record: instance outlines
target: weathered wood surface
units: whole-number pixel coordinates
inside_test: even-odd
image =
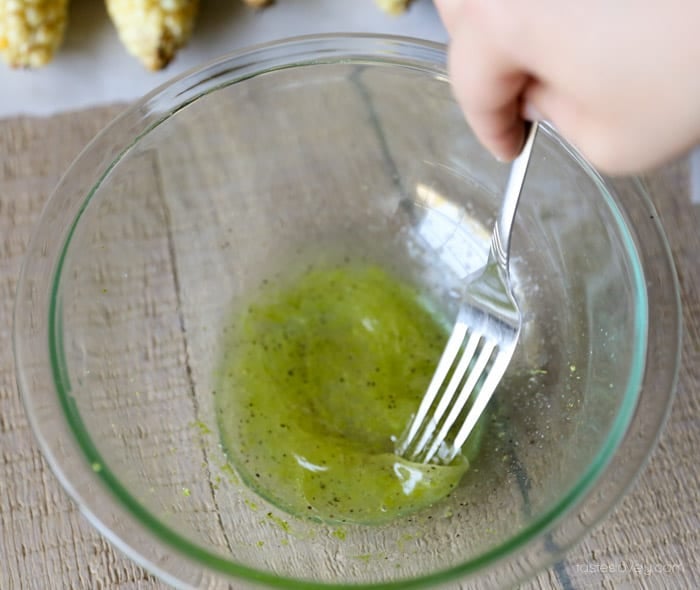
[[[16,386],[11,343],[13,302],[18,272],[31,231],[52,188],[71,161],[94,134],[122,109],[118,105],[43,118],[18,118],[0,122],[0,589],[29,588],[82,588],[159,589],[165,586],[117,552],[91,527],[68,498],[44,462],[29,427]],[[680,162],[663,169],[651,176],[657,206],[668,233],[679,274],[684,308],[683,364],[676,401],[660,444],[633,489],[603,523],[568,554],[565,561],[526,584],[527,588],[700,588],[700,408],[700,204],[690,204],[687,164]]]

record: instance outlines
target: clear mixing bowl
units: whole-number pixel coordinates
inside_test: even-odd
[[[512,275],[525,320],[515,359],[491,405],[481,453],[454,493],[433,507],[380,526],[323,524],[285,513],[242,484],[223,453],[216,428],[214,393],[222,334],[233,305],[265,280],[312,258],[351,253],[388,266],[427,293],[449,313],[455,311],[463,278],[483,263],[508,168],[495,162],[478,144],[453,100],[445,73],[445,47],[396,37],[324,36],[283,41],[234,54],[177,79],[132,106],[89,145],[63,178],[46,208],[30,246],[17,292],[15,347],[19,383],[31,422],[53,471],[93,524],[111,541],[139,563],[176,586],[212,588],[261,584],[288,588],[342,586],[406,588],[468,581],[486,587],[509,586],[553,562],[608,511],[635,477],[656,440],[671,401],[678,367],[680,322],[676,278],[666,242],[641,181],[603,179],[549,127],[540,133],[514,229]]]

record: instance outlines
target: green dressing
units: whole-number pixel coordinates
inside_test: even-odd
[[[216,394],[222,441],[230,459],[243,479],[260,494],[288,512],[330,522],[379,523],[438,502],[458,484],[478,446],[479,432],[472,435],[463,454],[450,466],[422,465],[403,460],[393,453],[396,438],[404,431],[429,382],[448,335],[445,328],[423,304],[418,292],[375,266],[347,266],[309,271],[291,285],[263,287],[254,302],[235,318],[227,335],[221,385]]]

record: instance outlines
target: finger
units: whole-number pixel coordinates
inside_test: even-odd
[[[500,160],[509,161],[518,155],[524,140],[524,123],[521,115],[523,94],[529,81],[529,76],[512,60],[477,31],[470,28],[469,23],[462,21],[457,28],[451,44],[449,68],[455,95],[479,141]]]
[[[572,98],[564,95],[551,86],[539,81],[532,81],[523,92],[523,103],[522,116],[526,118],[535,118],[548,121],[556,127],[571,127],[571,122],[582,118],[583,113],[576,106]]]
[[[533,82],[524,90],[522,116],[527,117],[536,116],[538,120],[546,120],[553,126],[570,142],[578,148],[586,151],[591,137],[601,136],[597,119],[589,116],[585,110],[581,107],[574,97],[567,95],[553,87],[540,82]]]
[[[631,173],[638,172],[643,168],[658,162],[644,159],[644,141],[629,141],[629,136],[625,136],[627,141],[620,142],[617,138],[621,136],[614,121],[606,121],[599,116],[591,116],[574,98],[543,84],[534,84],[526,90],[524,101],[530,106],[524,107],[524,111],[535,111],[541,113],[541,117],[550,122],[564,138],[577,148],[586,159],[600,171],[609,174]]]
[[[435,4],[442,21],[450,36],[462,16],[465,0],[435,0]]]

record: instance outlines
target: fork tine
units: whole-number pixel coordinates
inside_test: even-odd
[[[448,384],[439,400],[438,404],[429,420],[426,423],[420,438],[414,447],[411,457],[415,458],[422,452],[449,406],[472,361],[481,337],[479,334],[472,332],[469,336],[464,350],[456,367],[453,372]]]
[[[445,440],[451,428],[465,407],[466,403],[479,382],[487,367],[491,358],[496,345],[494,341],[485,341],[479,353],[477,359],[472,369],[467,377],[466,381],[442,426],[438,434],[434,439],[426,454],[423,459],[424,462],[429,462],[435,455],[441,445]],[[457,449],[461,448],[461,444],[458,445],[456,439],[452,446]]]
[[[418,432],[433,403],[434,400],[456,357],[459,352],[467,330],[466,325],[459,323],[454,327],[439,361],[438,365],[427,390],[421,401],[419,408],[410,424],[409,429],[397,450],[398,455],[404,455]]]
[[[501,351],[497,355],[487,376],[454,441],[453,449],[460,449],[464,444],[474,428],[504,374],[509,363],[512,353],[509,351]]]

